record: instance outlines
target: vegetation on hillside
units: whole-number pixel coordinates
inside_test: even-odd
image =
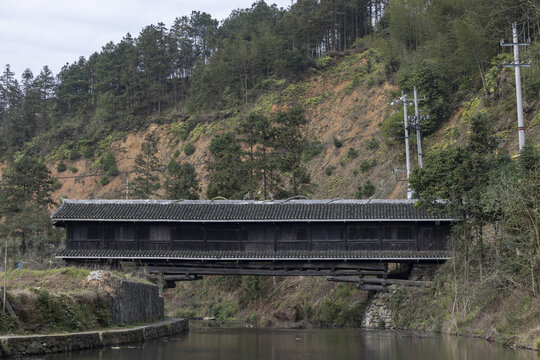
[[[52,231],[47,216],[51,190],[57,185],[46,168],[46,161],[60,172],[78,172],[72,162],[84,158],[103,173],[99,183],[104,187],[119,173],[112,144],[128,132],[146,128],[149,123],[170,124],[169,133],[180,143],[185,157],[207,150],[204,162],[207,186],[202,187],[196,164],[179,161],[180,150],[169,158],[158,157],[159,136],[151,131],[142,141],[142,149],[135,160],[131,194],[140,198],[165,196],[176,199],[225,197],[231,199],[269,199],[311,194],[316,186],[308,163],[327,146],[331,157],[343,150],[348,154],[338,162],[344,167],[348,162],[358,161],[357,175],[373,172],[382,161],[374,157],[391,155],[401,161],[401,142],[403,113],[383,110],[380,131],[386,139],[365,139],[366,152],[349,146],[348,139],[332,134],[326,144],[307,131],[307,110],[325,102],[337,106],[339,95],[388,84],[386,97],[399,97],[401,89],[410,95],[414,85],[425,99],[420,104],[420,113],[432,115],[421,124],[428,143],[424,169],[415,169],[410,181],[421,206],[441,209],[457,219],[452,240],[454,259],[443,268],[426,298],[443,304],[425,311],[451,310],[450,322],[466,324],[471,308],[479,315],[501,302],[503,296],[532,299],[524,305],[538,305],[540,270],[539,158],[532,143],[515,160],[504,151],[495,151],[495,138],[507,140],[516,125],[507,121],[515,107],[513,71],[500,65],[513,60],[509,52],[499,46],[499,39],[511,40],[510,22],[517,21],[521,39],[531,40],[531,47],[522,48],[522,61],[533,64],[522,72],[527,124],[538,136],[540,97],[540,4],[526,0],[335,0],[298,0],[286,10],[257,1],[248,9],[235,10],[221,23],[201,11],[177,18],[169,29],[162,23],[146,26],[136,38],[128,34],[117,44],[107,43],[102,50],[65,67],[55,77],[46,66],[36,77],[27,69],[19,82],[8,64],[0,78],[0,149],[7,164],[0,186],[1,231],[10,240],[10,258],[51,253],[59,242],[59,233]],[[355,184],[357,198],[376,196],[379,187],[386,185],[370,176]],[[343,180],[336,162],[324,163],[322,173],[328,180],[329,193]],[[230,292],[247,299],[259,280],[223,280],[237,284]],[[337,86],[310,96],[306,78],[321,77]],[[303,319],[322,324],[323,308],[308,309],[309,300],[301,300]],[[210,139],[204,149],[197,142],[203,134]],[[227,304],[214,312],[227,319]],[[208,308],[195,308],[195,313],[208,315]],[[319,110],[330,114],[337,109],[330,107]]]

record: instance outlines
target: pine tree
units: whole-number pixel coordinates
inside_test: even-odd
[[[132,189],[132,193],[134,197],[142,199],[148,199],[156,195],[161,186],[158,174],[159,166],[159,161],[156,155],[157,152],[158,138],[155,133],[150,133],[145,138],[141,147],[141,151],[135,160],[135,169],[140,175],[135,178],[130,184]]]
[[[165,196],[168,199],[173,199],[177,200],[184,199],[198,199],[199,197],[198,193],[201,190],[194,166],[190,163],[183,163],[179,162],[172,158],[167,166],[165,174],[166,177],[164,182]]]

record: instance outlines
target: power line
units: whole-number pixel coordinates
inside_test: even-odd
[[[127,174],[141,172],[145,172],[142,170],[134,170],[130,171],[120,171],[112,173],[104,173],[88,174],[69,176],[57,177],[55,178],[59,180],[64,179],[72,179],[81,178],[92,177],[111,176],[115,176],[123,174]],[[160,169],[156,169],[153,171],[158,170],[162,170]]]

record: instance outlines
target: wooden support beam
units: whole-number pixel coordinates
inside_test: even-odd
[[[164,275],[163,277],[165,281],[169,281],[173,282],[180,281],[194,281],[199,280],[202,278],[200,276],[196,275],[186,274],[188,275],[175,274],[173,275]]]
[[[369,284],[392,285],[417,286],[422,287],[430,287],[433,283],[430,281],[421,281],[403,280],[395,279],[373,278],[348,277],[342,276],[344,277],[329,276],[325,280],[336,282],[345,282],[360,283]]]
[[[148,267],[147,270],[151,273],[161,273],[165,276],[174,275],[249,275],[272,276],[348,276],[361,275],[362,273],[358,271],[344,270],[346,271],[337,271],[333,272],[329,270],[306,270],[292,269],[288,270],[256,269],[218,268],[201,268],[161,267]]]
[[[306,261],[273,261],[271,262],[265,261],[189,261],[164,261],[154,260],[141,262],[149,267],[155,267],[190,268],[213,268],[260,269],[279,269],[283,270],[290,269],[295,269],[316,270],[325,269],[365,271],[386,271],[385,263],[347,262],[325,261],[308,262]]]

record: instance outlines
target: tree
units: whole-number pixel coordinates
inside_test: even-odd
[[[41,160],[26,155],[22,155],[15,158],[3,174],[0,192],[1,213],[5,220],[4,225],[8,235],[20,241],[20,251],[24,255],[32,244],[30,240],[34,237],[47,237],[47,231],[50,226],[48,218],[47,206],[52,203],[50,196],[53,190],[53,181],[47,168]]]
[[[141,151],[137,156],[135,160],[135,169],[140,175],[135,178],[131,183],[133,196],[137,198],[147,199],[155,195],[160,188],[160,181],[157,172],[159,169],[159,161],[156,155],[158,143],[158,137],[156,133],[152,132],[146,136],[141,146]]]
[[[182,199],[199,199],[198,191],[199,193],[201,190],[194,166],[190,163],[182,163],[178,162],[174,159],[172,159],[167,166],[165,174],[166,177],[164,183],[166,198],[179,200]]]
[[[532,145],[528,144],[522,151],[519,162],[513,162],[507,157],[498,161],[494,169],[490,171],[487,183],[481,189],[481,206],[483,211],[490,216],[491,223],[496,224],[495,240],[494,244],[498,254],[497,263],[505,280],[514,283],[522,283],[524,279],[529,279],[528,283],[531,293],[535,296],[539,296],[540,283],[540,158]]]
[[[303,109],[299,107],[295,107],[286,111],[282,111],[276,114],[272,119],[275,133],[272,144],[273,150],[271,163],[275,165],[275,169],[278,173],[274,182],[274,190],[276,195],[283,198],[300,195],[309,195],[312,191],[312,186],[310,176],[302,162],[302,152],[307,149],[308,143],[302,132],[303,128],[307,123]]]
[[[207,176],[208,183],[207,194],[208,198],[223,197],[230,199],[242,199],[249,191],[246,180],[250,178],[250,173],[248,169],[241,159],[242,153],[242,149],[231,132],[215,135],[210,143],[209,150],[213,158],[206,163],[208,173]]]

